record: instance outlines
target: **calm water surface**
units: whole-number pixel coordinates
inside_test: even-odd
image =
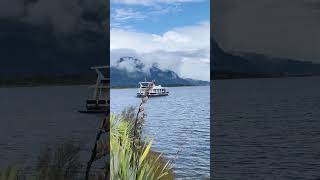
[[[210,87],[201,87],[169,87],[170,95],[165,97],[160,97],[150,98],[145,108],[147,115],[144,128],[145,132],[145,135],[154,137],[155,139],[154,150],[162,152],[167,159],[172,159],[176,156],[177,152],[181,151],[178,155],[174,168],[177,179],[208,179],[210,170],[209,163],[210,165]],[[137,89],[113,89],[111,92],[111,108],[112,112],[119,113],[125,108],[129,106],[133,106],[137,107],[142,99],[135,97]]]
[[[307,179],[320,179],[320,77],[306,77],[304,78],[288,78],[233,80],[223,80],[214,82],[213,96],[214,108],[214,120],[212,124],[213,130],[213,172],[214,179]]]
[[[91,149],[94,142],[97,127],[102,117],[98,115],[93,115],[81,114],[76,111],[84,108],[85,102],[87,95],[87,86],[68,86],[54,87],[30,87],[8,88],[0,88],[0,167],[11,164],[24,167],[29,166],[33,166],[36,159],[39,154],[47,145],[51,146],[73,140],[81,144],[82,152],[81,157],[84,163],[89,159]]]

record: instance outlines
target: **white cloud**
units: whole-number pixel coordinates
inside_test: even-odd
[[[111,7],[116,4],[120,4],[120,8],[116,6],[116,8],[112,8],[111,13],[111,27],[123,27],[127,25],[125,24],[131,23],[138,20],[155,20],[159,16],[166,14],[180,12],[182,11],[181,5],[185,3],[196,3],[206,1],[204,0],[111,0]],[[140,7],[143,6],[143,9]],[[128,28],[131,29],[131,27]]]
[[[154,21],[158,17],[162,15],[172,13],[181,12],[181,5],[177,4],[167,4],[163,5],[156,5],[147,7],[142,10],[136,7],[131,6],[127,6],[119,8],[112,8],[111,11],[111,27],[122,27],[122,29],[127,29],[127,28],[123,28],[128,24],[130,24],[135,21],[147,20],[151,20]]]
[[[110,34],[111,32],[111,49],[133,49],[140,53],[146,53],[159,50],[172,51],[191,51],[208,48],[210,44],[209,40],[210,38],[210,26],[209,22],[204,22],[196,25],[177,28],[168,31],[161,35],[151,34],[138,32],[127,30],[115,28],[111,29]]]
[[[111,0],[112,3],[122,4],[131,5],[140,5],[149,6],[159,4],[171,4],[178,3],[195,2],[201,2],[204,0]]]
[[[210,66],[209,67],[210,51],[210,26],[209,22],[204,22],[195,25],[175,28],[160,35],[144,33],[121,29],[115,28],[111,29],[110,43],[111,55],[111,66],[122,56],[132,56],[142,60],[145,65],[146,63],[146,70],[151,67],[153,63],[157,63],[161,69],[169,69],[174,71],[184,78],[191,78],[205,80],[209,80]]]
[[[119,9],[115,9],[111,16],[112,20],[116,21],[120,21],[135,20],[142,20],[146,18],[147,17],[140,12],[134,10],[130,8],[117,8]]]

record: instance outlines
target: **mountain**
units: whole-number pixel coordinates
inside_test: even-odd
[[[226,52],[222,50],[214,39],[211,39],[211,76],[214,79],[241,78],[273,77],[294,76],[299,76],[320,75],[320,64],[316,64],[311,62],[280,58],[267,56],[262,54],[252,53],[246,53],[240,52],[234,53]]]
[[[38,26],[22,21],[0,18],[0,50],[1,54],[0,59],[0,85],[19,84],[37,84],[58,83],[81,82],[85,83],[94,82],[95,74],[89,67],[106,64],[110,52],[105,49],[109,49],[107,33],[96,30],[81,30],[67,34],[58,34],[53,30],[51,26]]]
[[[138,59],[133,57],[122,57],[117,61],[115,65],[110,67],[111,81],[111,87],[137,87],[139,82],[146,80],[144,79],[151,80],[155,80],[156,84],[160,84],[164,86],[186,86],[205,85],[209,85],[209,82],[205,81],[189,79],[185,79],[180,77],[174,71],[168,70],[161,70],[155,63],[150,69],[146,70],[144,69],[145,65]]]

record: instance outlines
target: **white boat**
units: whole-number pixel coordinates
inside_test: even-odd
[[[169,92],[166,87],[162,87],[161,85],[155,85],[155,83],[154,81],[150,82],[145,81],[143,82],[139,82],[140,87],[139,88],[137,93],[137,97],[143,97],[145,95],[145,91],[148,87],[152,88],[149,90],[148,96],[150,97],[165,96],[169,95]]]
[[[89,93],[88,97],[86,101],[86,110],[78,112],[85,113],[104,113],[109,111],[110,100],[109,99],[109,87],[110,83],[109,72],[109,67],[107,66],[98,66],[96,67],[92,67],[91,69],[95,70],[97,74],[97,77],[96,84],[88,87]]]

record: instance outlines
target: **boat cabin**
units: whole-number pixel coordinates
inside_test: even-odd
[[[89,113],[103,113],[109,111],[110,102],[109,97],[110,78],[109,77],[109,66],[99,66],[95,67],[90,68],[96,71],[97,77],[95,85],[89,86],[88,88],[89,94],[88,92],[88,97],[86,101],[86,111],[82,111],[82,112]]]
[[[148,96],[150,97],[161,96],[165,96],[169,95],[169,92],[166,87],[162,87],[161,85],[156,85],[154,81],[149,82],[145,81],[143,82],[139,82],[140,87],[139,88],[137,93],[137,97],[142,97],[146,94],[145,93],[146,88],[150,87],[151,89],[149,91]]]

